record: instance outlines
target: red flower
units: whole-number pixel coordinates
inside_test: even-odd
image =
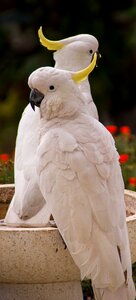
[[[128,154],[120,154],[119,162],[122,163],[122,164],[127,162],[129,158]]]
[[[10,158],[8,154],[6,153],[2,153],[4,154],[0,154],[0,160],[4,162],[8,162]]]
[[[124,134],[125,135],[130,135],[131,131],[131,130],[129,126],[123,126],[121,127],[120,128],[120,133]]]
[[[132,186],[136,186],[136,177],[132,177],[128,179],[130,185]]]
[[[107,125],[106,127],[109,132],[113,135],[117,132],[117,126],[113,125]]]

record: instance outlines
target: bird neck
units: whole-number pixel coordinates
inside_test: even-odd
[[[70,122],[73,121],[73,118],[56,118],[58,117],[51,119],[50,120],[46,120],[46,123],[45,120],[46,119],[42,118],[40,120],[40,137],[41,137],[46,133],[51,130],[55,128],[61,128],[65,127],[65,126],[68,122],[68,124],[72,123]]]
[[[65,59],[62,55],[60,60],[58,56],[58,58],[55,62],[55,68],[63,70],[67,70],[73,72],[75,72],[81,70],[86,67],[86,64],[80,60],[78,58],[77,62],[74,57],[72,60],[72,58],[68,60],[69,59]],[[87,76],[87,78],[86,79],[82,81],[78,84],[81,91],[83,93],[87,94],[87,97],[91,97],[91,101],[92,99],[91,90],[89,81]]]

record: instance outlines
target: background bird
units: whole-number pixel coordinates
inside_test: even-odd
[[[39,142],[39,122],[40,120],[39,109],[36,108],[34,113],[29,104],[25,109],[19,124],[16,142],[15,153],[15,193],[5,218],[5,223],[9,225],[27,225],[36,226],[45,225],[49,218],[49,213],[46,207],[46,203],[42,196],[37,183],[37,176],[35,166],[35,161],[36,153]],[[57,50],[54,54],[55,64],[57,67],[75,71],[85,67],[89,64],[92,59],[94,52],[98,50],[98,42],[96,38],[91,35],[83,34],[72,37],[59,41],[50,41],[43,37],[42,31],[40,27],[39,33],[40,39],[48,49]],[[87,77],[83,83],[78,84],[84,96],[84,102],[81,104],[87,106],[86,112],[91,114],[96,118],[98,118],[97,110],[92,98],[90,90],[90,86]],[[44,216],[44,224],[43,221],[43,214]]]
[[[53,55],[55,62],[55,67],[60,69],[72,71],[77,71],[87,67],[92,59],[93,55],[98,49],[99,46],[98,41],[93,35],[85,34],[81,34],[64,39],[57,41],[48,40],[43,34],[41,26],[38,32],[38,33],[41,44],[49,50],[54,50],[56,51]],[[85,80],[79,83],[79,88],[83,94],[84,96],[84,105],[88,106],[87,107],[87,110],[90,115],[97,119],[99,118],[98,115],[97,109],[92,97],[90,84],[87,77]],[[99,53],[98,58],[101,57]]]
[[[103,125],[94,118],[88,115],[83,106],[84,98],[78,87],[77,82],[84,79],[90,71],[90,66],[84,70],[76,73],[48,67],[38,69],[31,74],[28,81],[29,86],[31,89],[30,99],[33,109],[35,105],[39,107],[40,113],[40,139],[37,153],[36,166],[38,177],[40,190],[47,202],[47,205],[53,216],[59,230],[75,262],[79,268],[81,273],[81,279],[87,278],[91,278],[96,299],[99,300],[135,300],[135,290],[132,278],[131,261],[126,219],[124,196],[124,187],[119,160],[119,156],[116,150],[114,140],[111,135]]]

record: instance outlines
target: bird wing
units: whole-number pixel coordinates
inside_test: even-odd
[[[80,269],[82,278],[91,274],[91,278],[97,284],[105,287],[109,279],[108,285],[112,285],[116,287],[124,282],[124,276],[117,248],[118,243],[123,249],[123,244],[122,233],[124,229],[125,214],[123,198],[124,193],[123,188],[122,178],[118,161],[118,157],[113,140],[106,129],[94,121],[92,128],[82,126],[82,130],[78,125],[70,129],[70,132],[60,129],[52,129],[44,136],[38,150],[38,157],[37,168],[39,175],[39,183],[42,194],[47,201],[56,223],[66,243],[73,258]],[[117,186],[114,187],[112,179]],[[106,271],[101,272],[103,267]],[[117,175],[117,179],[113,178]]]
[[[8,223],[16,222],[21,224],[25,222],[32,224],[36,224],[41,221],[39,218],[39,212],[43,207],[44,211],[44,215],[46,214],[45,205],[45,200],[42,195],[37,182],[37,177],[35,165],[35,161],[36,153],[39,141],[39,131],[38,126],[40,118],[38,109],[33,113],[29,104],[24,111],[21,119],[19,124],[15,152],[15,193],[11,204],[9,207],[5,220]],[[47,221],[49,218],[48,214]]]

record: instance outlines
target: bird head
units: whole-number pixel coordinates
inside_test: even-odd
[[[38,31],[38,33],[41,44],[49,50],[51,50],[55,51],[54,53],[55,67],[58,68],[71,71],[77,71],[86,67],[89,65],[93,58],[94,53],[96,52],[98,53],[97,57],[97,61],[100,56],[98,49],[99,46],[98,41],[93,35],[85,34],[81,34],[67,38],[57,41],[50,40],[46,38],[43,34],[42,30],[42,26]]]
[[[82,97],[83,97],[79,89],[78,84],[82,81],[86,79],[86,78],[92,71],[96,65],[97,57],[97,53],[95,53],[92,61],[90,65],[84,69],[77,72],[73,72],[65,70],[58,69],[50,67],[43,67],[36,70],[30,75],[28,80],[28,84],[31,90],[29,100],[31,105],[34,110],[37,105],[39,107],[41,112],[41,116],[47,119],[51,119],[57,117],[73,116],[72,115],[79,110],[81,104],[81,107],[84,101]]]

